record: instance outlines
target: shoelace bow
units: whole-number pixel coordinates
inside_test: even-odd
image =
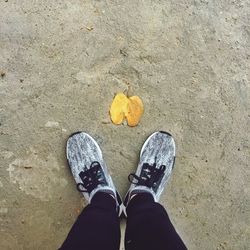
[[[147,164],[149,163],[144,163],[142,167],[142,170],[140,176],[138,176],[135,174],[134,173],[129,175],[128,178],[128,179],[132,184],[145,186],[149,188],[154,188],[152,189],[158,188],[157,185],[157,184],[162,178],[166,169],[166,165],[162,165],[158,168],[156,168],[156,163],[152,164],[154,165]],[[134,178],[136,181],[138,182],[134,182]]]
[[[93,189],[95,189],[99,184],[107,185],[107,183],[104,177],[104,175],[103,171],[99,162],[95,161],[93,162],[92,162],[89,169],[85,171],[81,171],[79,175],[82,181],[82,183],[78,183],[77,186],[78,191],[81,192],[86,192],[91,193]]]

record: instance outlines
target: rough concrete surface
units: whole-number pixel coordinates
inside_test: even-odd
[[[166,208],[173,222],[189,249],[250,249],[250,169],[250,92],[249,81],[250,59],[250,2],[246,0],[169,0],[110,1],[86,0],[57,1],[41,0],[1,0],[0,5],[0,222],[0,249],[55,249],[59,247],[85,203],[78,192],[65,160],[65,142],[72,132],[81,130],[90,133],[100,144],[117,188],[124,195],[129,185],[126,175],[135,170],[141,145],[149,134],[159,129],[171,132],[177,143],[177,158],[174,173],[161,201]],[[115,126],[110,123],[108,112],[114,93],[125,90],[127,81],[132,85],[132,94],[140,95],[145,105],[145,113],[139,126],[130,129],[127,125]]]

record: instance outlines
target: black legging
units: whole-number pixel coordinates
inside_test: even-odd
[[[127,211],[128,216],[127,221],[127,225],[125,237],[125,250],[177,250],[187,249],[179,236],[175,230],[164,208],[158,203],[154,202],[153,197],[149,194],[143,193],[135,196],[130,202]],[[83,211],[79,216],[69,233],[60,250],[119,250],[120,240],[120,221],[117,215],[115,200],[108,194],[100,192],[93,197],[91,203]]]

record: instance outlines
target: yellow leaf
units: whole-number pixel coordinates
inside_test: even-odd
[[[118,125],[122,123],[124,119],[128,104],[128,100],[127,96],[122,93],[118,93],[115,97],[113,101],[110,109],[110,113],[111,119],[114,124]]]
[[[110,113],[111,119],[113,123],[118,125],[122,123],[126,117],[128,125],[132,127],[138,125],[139,122],[143,113],[144,109],[142,100],[137,96],[133,96],[129,98],[125,95],[122,93],[118,93],[115,97],[113,101],[110,109]]]
[[[140,120],[144,110],[143,104],[141,99],[137,96],[133,96],[129,98],[128,109],[124,116],[126,116],[128,125],[132,127],[135,126],[137,126]]]

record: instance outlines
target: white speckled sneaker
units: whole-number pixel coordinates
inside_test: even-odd
[[[82,132],[76,132],[70,136],[67,142],[66,151],[67,159],[72,173],[77,184],[77,189],[82,193],[86,200],[90,203],[94,195],[98,192],[105,192],[113,196],[116,201],[117,205],[117,211],[120,217],[122,210],[122,201],[119,194],[116,189],[113,182],[111,177],[108,171],[102,155],[101,149],[97,143],[91,136],[86,133]]]
[[[175,143],[173,138],[170,134],[166,132],[160,131],[152,134],[145,142],[141,150],[140,155],[140,159],[137,170],[135,174],[131,174],[127,177],[131,183],[131,185],[126,195],[124,203],[126,208],[132,196],[139,193],[146,192],[151,193],[157,203],[158,202],[161,194],[171,174],[172,170],[174,166],[175,158]],[[124,212],[126,216],[126,211],[124,211]]]

